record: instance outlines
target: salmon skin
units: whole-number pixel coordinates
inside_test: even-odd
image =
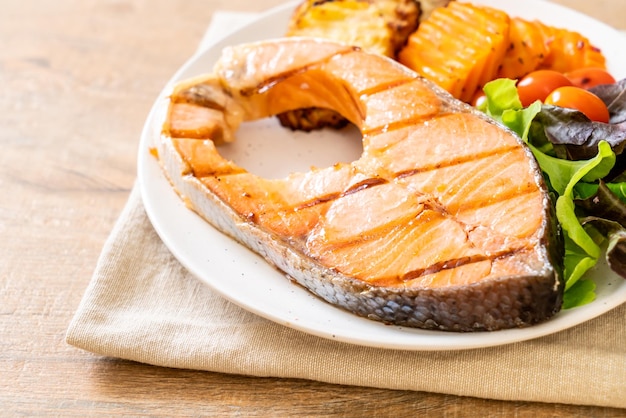
[[[211,73],[177,83],[168,96],[158,150],[159,160],[174,188],[188,206],[221,231],[250,248],[302,286],[329,303],[369,319],[402,326],[453,331],[487,331],[526,326],[545,321],[560,310],[563,289],[558,267],[559,253],[550,201],[539,169],[529,150],[517,136],[397,62],[350,46],[313,38],[284,38],[227,47]],[[322,107],[336,110],[361,130],[364,150],[358,161],[293,173],[282,179],[268,179],[252,174],[219,154],[218,144],[232,140],[240,123],[306,107]]]

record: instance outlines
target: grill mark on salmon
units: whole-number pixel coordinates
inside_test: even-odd
[[[317,197],[309,201],[304,202],[293,207],[293,210],[296,211],[311,207],[320,204],[329,202],[349,195],[365,189],[371,187],[387,183],[387,180],[380,178],[368,178],[352,186],[344,192],[340,193],[335,193],[323,196]]]
[[[251,248],[319,297],[358,315],[392,324],[457,331],[492,330],[530,325],[548,319],[560,309],[562,286],[555,262],[558,258],[550,203],[538,166],[519,138],[408,69],[388,59],[331,42],[294,37],[226,48],[212,74],[183,81],[172,89],[158,154],[175,189],[189,202],[189,206],[223,232]],[[215,144],[231,140],[239,123],[310,106],[334,109],[356,125],[363,135],[363,154],[357,161],[290,175],[282,179],[261,179],[220,156]],[[460,303],[471,307],[460,314],[446,308]]]
[[[341,197],[347,196],[370,187],[388,183],[386,179],[380,178],[369,178],[364,180],[363,180],[352,186],[341,195]]]
[[[510,190],[506,192],[501,193],[494,197],[494,201],[498,202],[502,202],[511,200],[535,192],[533,188],[529,187],[524,189],[518,190]],[[464,204],[459,205],[454,209],[454,213],[460,213],[485,207],[490,205],[494,203],[494,202],[483,200],[478,200],[465,202]]]
[[[399,87],[401,85],[410,83],[415,80],[411,78],[403,79],[390,81],[366,88],[358,92],[361,95],[366,96],[370,96],[374,94],[379,93],[383,91]]]
[[[321,204],[330,202],[339,198],[344,194],[342,193],[334,193],[332,194],[324,195],[308,201],[306,201],[293,207],[293,211],[298,211],[316,206]]]
[[[420,122],[427,120],[431,115],[421,115],[411,119],[407,119],[403,120],[393,123],[389,123],[382,126],[378,126],[374,128],[362,130],[364,136],[375,136],[381,133],[385,133],[390,132],[401,129],[405,127],[414,125]]]
[[[331,55],[310,63],[306,65],[283,72],[275,76],[268,78],[255,86],[242,89],[238,92],[245,97],[249,97],[258,94],[262,94],[268,91],[273,87],[282,82],[299,74],[303,74],[312,68],[317,67],[331,60],[339,58],[343,55],[362,50],[356,46],[350,46]]]
[[[380,178],[373,178],[367,180],[358,190],[354,189],[341,193],[335,193],[323,196],[295,205],[291,209],[296,211],[315,206],[320,204],[327,203],[345,196],[367,187],[373,187],[380,184],[384,184],[388,181]],[[512,190],[494,196],[494,200],[499,202],[517,198],[524,195],[533,193],[535,190],[530,184],[527,188]],[[463,204],[455,208],[453,212],[458,213],[475,209],[487,206],[494,203],[484,200],[475,200]],[[397,178],[401,178],[408,177],[417,173],[431,170],[425,170],[417,169],[408,173],[398,173]],[[444,205],[438,205],[439,208],[444,208]],[[237,174],[236,171],[231,174]]]
[[[512,256],[522,251],[528,251],[528,245],[521,246],[485,254],[478,254],[466,257],[454,258],[442,260],[427,266],[408,272],[397,279],[389,278],[379,278],[371,282],[375,283],[382,282],[382,283],[401,282],[409,281],[422,276],[436,273],[445,270],[455,269],[469,264],[484,261],[491,261]],[[407,222],[416,215],[409,214],[406,218],[396,219],[388,224],[384,224],[377,228],[360,233],[358,236],[343,241],[335,242],[329,248],[331,251],[339,249],[348,249],[352,246],[357,246],[366,240],[376,237],[383,236],[397,224],[402,224]],[[431,210],[437,212],[446,217],[450,216],[449,211],[440,203],[430,199],[422,202],[422,209],[420,212]],[[464,229],[472,230],[473,228],[460,222]],[[473,209],[468,206],[458,211]],[[514,196],[507,196],[500,200],[505,200]],[[481,206],[480,202],[476,202],[476,206]]]
[[[183,103],[192,104],[207,108],[221,111],[225,111],[224,106],[220,104],[217,98],[213,94],[213,89],[201,84],[198,84],[180,92],[176,95],[171,97],[170,100],[174,103]]]
[[[430,171],[434,171],[443,168],[463,164],[475,160],[499,155],[510,151],[514,149],[514,147],[505,147],[497,149],[489,150],[476,154],[473,156],[466,156],[462,158],[457,158],[446,161],[439,162],[431,165],[425,165],[410,169],[394,173],[394,178],[401,178],[413,176],[419,173]]]
[[[406,282],[427,275],[437,273],[443,270],[449,270],[458,268],[470,264],[485,261],[492,261],[499,258],[504,258],[512,256],[523,250],[521,249],[513,249],[511,250],[503,251],[499,253],[486,255],[475,255],[463,257],[455,259],[444,260],[421,269],[418,269],[407,273],[400,277],[398,281]],[[381,279],[384,281],[388,281],[390,279]]]
[[[487,255],[475,255],[463,257],[455,259],[441,261],[429,266],[411,271],[399,277],[385,277],[377,278],[369,283],[376,285],[393,285],[406,284],[445,271],[449,271],[462,268],[469,265],[484,262],[492,262],[496,260],[514,256],[520,253],[527,251],[528,249],[524,247],[501,252],[500,253]]]

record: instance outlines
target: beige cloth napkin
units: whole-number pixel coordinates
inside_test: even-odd
[[[256,316],[226,301],[188,273],[169,252],[154,231],[142,205],[139,189],[135,187],[103,250],[90,283],[67,332],[67,343],[95,353],[156,365],[239,374],[311,379],[330,383],[435,392],[495,399],[596,405],[626,408],[626,304],[598,318],[566,331],[530,341],[491,348],[442,352],[419,352],[368,348],[324,339],[291,329]],[[217,28],[216,23],[225,22],[231,29],[240,22],[240,15],[216,15],[211,29]]]

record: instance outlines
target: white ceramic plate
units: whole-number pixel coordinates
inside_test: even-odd
[[[455,333],[421,330],[387,325],[361,318],[341,310],[313,296],[305,289],[289,281],[283,274],[267,264],[263,259],[219,232],[185,207],[163,175],[156,160],[149,151],[158,135],[162,121],[158,116],[165,99],[161,94],[148,118],[141,139],[138,161],[138,173],[142,196],[148,215],[157,232],[176,258],[192,273],[221,295],[245,309],[283,325],[322,337],[360,345],[407,350],[456,350],[500,345],[548,335],[589,320],[604,313],[626,301],[626,281],[616,276],[604,265],[597,267],[592,273],[598,284],[598,300],[585,306],[561,312],[548,322],[528,328],[476,333]],[[280,128],[274,118],[244,125],[239,131],[236,143],[220,151],[254,173],[267,177],[281,177],[292,171],[306,171],[312,165],[327,166],[339,161],[352,161],[359,157],[361,150],[359,133],[353,130],[338,132],[295,133]],[[474,2],[501,8],[513,15],[531,19],[538,18],[546,23],[583,31],[597,45],[601,46],[608,59],[608,66],[617,77],[626,78],[626,56],[623,52],[623,39],[620,33],[583,15],[553,4],[535,0],[476,0]],[[250,24],[224,38],[190,59],[175,75],[168,85],[181,79],[210,71],[224,46],[281,36],[295,4],[291,2],[264,14]]]

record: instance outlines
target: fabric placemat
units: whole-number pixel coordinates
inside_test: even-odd
[[[595,319],[565,331],[529,341],[489,348],[455,351],[405,351],[363,347],[316,337],[275,323],[252,314],[225,300],[185,270],[170,253],[154,230],[144,210],[137,184],[101,253],[93,276],[67,332],[66,340],[69,344],[94,353],[161,366],[248,375],[311,379],[330,383],[432,392],[504,400],[533,401],[606,406],[626,408],[626,304]],[[251,19],[255,15],[220,12],[215,14],[204,41],[203,46]]]

